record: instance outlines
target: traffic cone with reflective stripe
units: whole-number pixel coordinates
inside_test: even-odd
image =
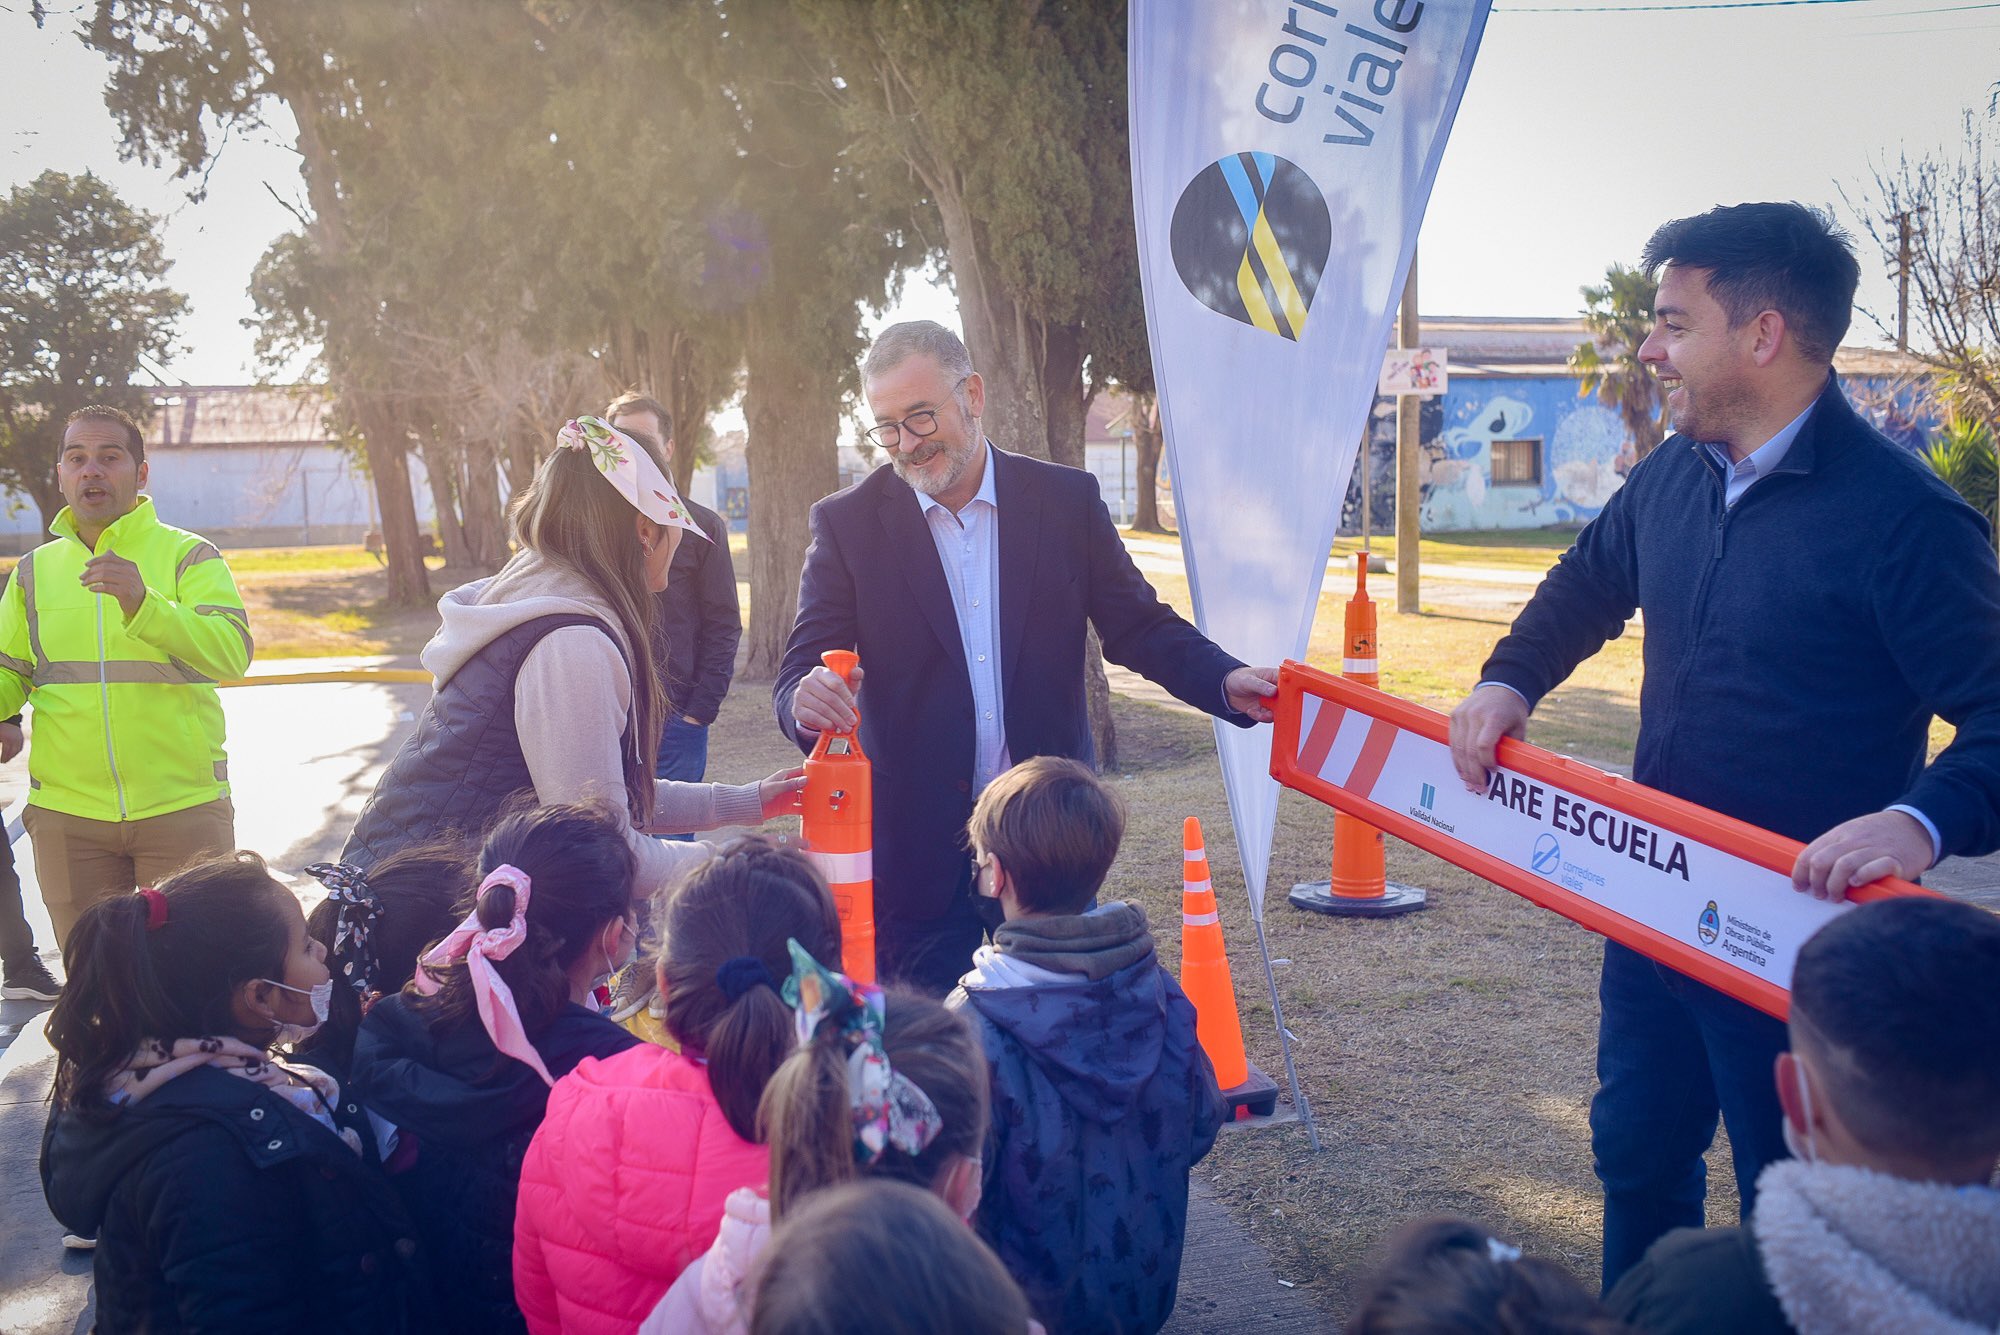
[[[1336,811],[1330,880],[1295,885],[1287,898],[1294,906],[1333,916],[1393,916],[1426,907],[1427,895],[1422,888],[1387,882],[1383,832],[1344,812]],[[1357,553],[1357,589],[1346,607],[1343,677],[1373,688],[1379,684],[1377,614],[1366,588],[1367,559]]]
[[[1197,1011],[1197,1036],[1213,1067],[1218,1085],[1235,1116],[1268,1115],[1275,1110],[1277,1086],[1247,1059],[1228,961],[1199,820],[1190,816],[1184,820],[1184,872],[1182,988]]]
[[[864,984],[876,982],[875,939],[872,875],[872,767],[860,748],[855,731],[822,733],[805,764],[806,781],[802,799],[802,834],[808,855],[829,884],[841,927],[843,972]],[[835,650],[823,654],[824,665],[848,681],[859,662],[853,651]]]

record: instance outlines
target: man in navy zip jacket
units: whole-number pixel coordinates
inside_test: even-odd
[[[1640,782],[1807,843],[1793,871],[1796,888],[1830,900],[1883,875],[1915,877],[1944,856],[2000,848],[2000,583],[1985,521],[1918,461],[1854,414],[1830,368],[1848,324],[1859,271],[1844,234],[1799,204],[1745,204],[1666,224],[1649,240],[1642,262],[1660,277],[1654,329],[1639,352],[1664,384],[1674,433],[1646,459],[1558,562],[1483,667],[1478,687],[1452,713],[1451,740],[1461,778],[1482,788],[1500,736],[1522,736],[1530,709],[1643,608],[1645,666],[1634,776]],[[1719,1115],[1728,1127],[1743,1214],[1751,1212],[1758,1173],[1785,1153],[1771,1071],[1787,1040],[1783,1023],[1609,941],[1600,984],[1599,1083],[1590,1111],[1594,1165],[1605,1191],[1603,1283],[1610,1287],[1667,1230],[1703,1223],[1704,1161]],[[1933,713],[1957,726],[1955,742],[1926,768],[1926,733]]]

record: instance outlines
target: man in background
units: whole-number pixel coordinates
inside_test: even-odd
[[[661,643],[656,646],[665,671],[669,710],[656,761],[657,778],[696,783],[705,777],[709,730],[730,687],[741,630],[741,614],[726,525],[717,513],[683,496],[682,501],[711,541],[705,543],[681,542],[672,559],[667,590],[659,594]],[[656,399],[628,392],[610,403],[604,415],[616,429],[654,441],[671,465],[676,450],[671,414]]]

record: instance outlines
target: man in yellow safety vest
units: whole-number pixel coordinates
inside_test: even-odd
[[[21,559],[0,598],[0,718],[31,707],[30,790],[24,822],[33,844],[37,877],[60,945],[90,903],[143,886],[200,856],[230,851],[236,844],[217,680],[243,675],[254,651],[248,619],[232,576],[216,547],[197,535],[159,522],[151,498],[140,493],[148,478],[142,430],[131,417],[113,407],[83,407],[68,418],[56,469],[66,505],[49,527],[55,537]]]

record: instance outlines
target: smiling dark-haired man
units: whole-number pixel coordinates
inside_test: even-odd
[[[220,551],[198,535],[162,524],[143,490],[148,478],[143,433],[133,418],[113,407],[91,406],[70,415],[56,463],[57,480],[67,504],[49,527],[55,537],[21,558],[0,598],[0,716],[31,708],[30,791],[24,821],[33,843],[37,877],[60,944],[90,903],[154,881],[199,856],[231,851],[235,838],[217,681],[243,675],[253,654],[247,613]]]
[[[1915,877],[1945,854],[1981,854],[2000,847],[2000,582],[1984,519],[1915,459],[1855,414],[1830,366],[1848,324],[1859,270],[1846,239],[1820,215],[1798,204],[1758,203],[1722,208],[1662,225],[1641,258],[1660,277],[1653,330],[1639,352],[1664,387],[1675,433],[1644,460],[1548,574],[1451,717],[1451,743],[1460,777],[1483,789],[1500,736],[1522,736],[1531,708],[1643,608],[1645,665],[1634,773],[1640,782],[1806,843],[1792,876],[1798,890],[1832,899],[1881,876]],[[1753,1210],[1759,1171],[1785,1154],[1770,1069],[1787,1042],[1784,1024],[1612,941],[1606,944],[1600,988],[1599,1086],[1589,1112],[1595,1167],[1604,1188],[1604,1279],[1608,1288],[1667,1230],[1702,1224],[1707,1150],[1719,1116],[1727,1126],[1743,1213]],[[1934,713],[1957,726],[1955,742],[1926,767],[1927,728]]]

